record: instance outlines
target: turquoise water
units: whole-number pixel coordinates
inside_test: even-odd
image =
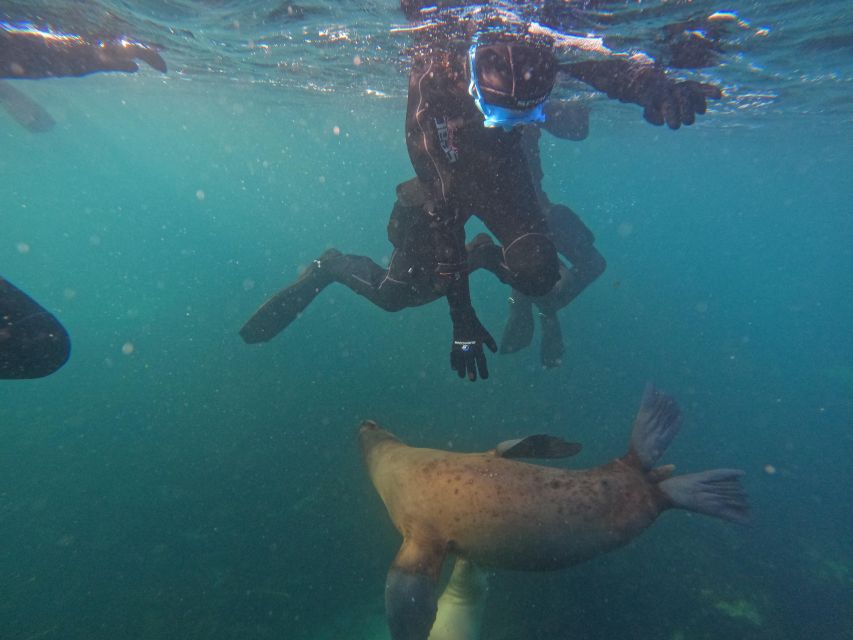
[[[402,138],[404,78],[387,100],[352,94],[301,93],[262,84],[146,73],[15,84],[50,111],[57,124],[50,133],[29,134],[0,112],[0,273],[32,294],[62,319],[73,339],[72,360],[51,378],[0,385],[0,639],[383,638],[383,578],[400,542],[362,468],[354,434],[361,419],[373,418],[415,445],[482,451],[509,437],[545,431],[585,444],[573,467],[595,466],[623,453],[644,382],[651,379],[678,398],[686,415],[682,433],[664,458],[686,472],[728,465],[745,469],[755,521],[748,529],[672,511],[628,547],[573,569],[550,574],[494,573],[482,632],[484,640],[585,638],[746,639],[853,638],[853,514],[849,497],[853,417],[852,261],[850,112],[776,106],[745,112],[720,108],[691,128],[673,132],[648,126],[632,106],[593,104],[590,138],[578,144],[542,137],[547,190],[553,201],[569,204],[593,230],[609,270],[560,316],[569,347],[563,368],[541,370],[537,345],[515,356],[491,356],[488,382],[460,382],[447,367],[449,324],[444,303],[387,315],[341,287],[329,288],[290,329],[269,344],[249,348],[236,332],[258,305],[328,245],[382,259],[390,254],[384,231],[397,183],[412,175]],[[486,275],[475,274],[472,293],[484,324],[497,336],[504,322],[507,290]]]

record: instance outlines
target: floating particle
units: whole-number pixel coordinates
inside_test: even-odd
[[[121,350],[124,355],[129,356],[134,352],[135,348],[132,342],[125,342],[122,346]]]
[[[29,244],[25,242],[20,242],[16,244],[17,251],[22,254],[26,254],[29,253],[31,248]]]
[[[765,473],[769,475],[774,475],[777,471],[776,467],[774,465],[770,464],[765,464],[764,469]]]
[[[196,197],[199,201],[203,201],[205,198],[205,192],[200,189],[196,191]]]

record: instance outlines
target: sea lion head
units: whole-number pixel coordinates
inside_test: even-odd
[[[368,459],[370,454],[378,444],[390,442],[399,443],[399,439],[389,432],[383,429],[375,422],[371,420],[364,420],[359,427],[359,442],[365,459]]]

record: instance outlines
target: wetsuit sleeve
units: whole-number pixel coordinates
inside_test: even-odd
[[[654,69],[651,65],[635,63],[625,60],[612,59],[600,61],[591,60],[562,65],[560,70],[608,95],[608,97],[622,101],[639,103],[643,88],[641,80],[648,72]]]
[[[142,60],[159,71],[166,72],[166,63],[153,47],[122,38],[106,41],[90,41],[81,36],[39,31],[35,29],[23,30],[7,30],[0,27],[0,78],[18,78],[35,79],[53,77],[82,76],[96,72],[109,71],[134,72],[139,69],[135,59]]]
[[[668,78],[663,69],[655,65],[639,63],[626,60],[611,59],[602,61],[586,61],[561,65],[561,70],[615,99],[644,107],[643,118],[655,125],[667,124],[672,129],[680,128],[681,124],[690,125],[695,121],[695,116],[706,113],[707,99],[719,99],[723,94],[717,86],[689,80],[679,81]]]

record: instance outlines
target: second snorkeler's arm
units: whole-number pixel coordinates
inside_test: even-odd
[[[159,71],[166,72],[166,63],[154,47],[124,38],[102,40],[89,38],[79,35],[60,33],[32,28],[0,28],[0,78],[38,79],[53,77],[73,77],[106,71],[135,72],[139,68],[135,60],[142,60]]]

